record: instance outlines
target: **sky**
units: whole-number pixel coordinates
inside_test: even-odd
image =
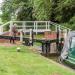
[[[1,4],[3,0],[0,0],[0,2]]]

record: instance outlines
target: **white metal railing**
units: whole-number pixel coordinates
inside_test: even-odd
[[[6,31],[6,27],[9,26],[10,26],[10,21],[0,26],[0,35],[5,34],[3,33],[9,30],[8,27]]]
[[[14,21],[12,22],[17,24],[17,26],[18,30],[23,29],[23,32],[28,32],[30,31],[28,30],[33,28],[33,31],[37,33],[36,34],[39,32],[50,31],[50,27],[48,26],[50,26],[48,22],[50,21]]]
[[[36,34],[39,32],[51,31],[51,26],[54,26],[56,31],[58,26],[60,28],[58,29],[63,29],[64,30],[65,29],[69,31],[72,30],[68,28],[60,25],[56,23],[49,21],[10,21],[0,26],[0,34],[1,34],[7,31],[11,30],[11,26],[15,23],[17,24],[17,29],[20,30],[18,31],[23,30],[23,32],[29,32],[31,28],[32,29],[33,27],[33,31],[37,33]],[[6,30],[6,28],[7,28],[7,29]]]

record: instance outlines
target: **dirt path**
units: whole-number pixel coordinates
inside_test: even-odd
[[[0,46],[11,47],[11,46],[15,46],[15,44],[5,43],[0,43]]]
[[[0,39],[0,46],[5,46],[7,47],[19,45],[23,44],[19,41],[15,41],[15,44],[9,42],[11,41],[4,39]]]

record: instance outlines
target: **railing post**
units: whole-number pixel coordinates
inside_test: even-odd
[[[34,32],[36,29],[36,22],[34,20]]]
[[[0,34],[3,34],[3,25],[1,25],[0,28]]]
[[[55,32],[59,31],[58,30],[58,26],[56,24],[55,26]]]
[[[10,32],[12,29],[13,21],[10,21]]]
[[[67,29],[67,36],[68,34],[71,30],[69,29]]]
[[[24,20],[23,22],[23,30],[24,34],[26,30],[26,24],[25,26],[26,22]]]
[[[29,42],[30,46],[33,46],[33,29],[30,29],[30,35]]]
[[[51,30],[50,27],[50,21],[48,21],[48,29]]]
[[[61,43],[61,28],[59,24],[59,43]]]
[[[36,36],[37,34],[37,28],[38,30],[37,21],[36,23]]]
[[[67,29],[64,29],[64,40],[66,40],[67,34]]]
[[[59,50],[59,27],[57,25],[56,28],[57,32],[56,30],[57,37],[56,46],[57,46],[57,50]]]
[[[46,31],[48,28],[48,24],[46,20]]]
[[[1,26],[1,30],[3,34],[3,26]]]
[[[21,29],[20,34],[20,41],[22,44],[23,40],[23,31]]]

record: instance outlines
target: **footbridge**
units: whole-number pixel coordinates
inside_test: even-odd
[[[60,48],[58,47],[62,47],[62,43],[64,43],[64,39],[65,39],[69,31],[70,33],[71,29],[63,26],[59,24],[49,21],[10,21],[0,26],[0,40],[5,39],[5,40],[9,40],[11,36],[9,36],[10,31],[13,24],[16,24],[16,27],[18,31],[19,33],[20,31],[20,35],[18,36],[16,36],[16,40],[18,40],[25,44],[26,45],[30,45],[30,42],[33,46],[35,42],[40,43],[41,43],[42,48],[42,52],[46,54],[50,53],[52,50],[52,52],[56,52],[60,51]],[[32,36],[34,35],[38,35],[39,37],[39,33],[43,33],[43,34],[42,38],[38,38],[40,37],[36,38]],[[29,33],[29,37],[28,34],[26,38],[26,34],[24,37],[23,34],[21,32],[21,30],[24,34]],[[33,30],[33,34],[31,30],[31,28]],[[37,34],[34,34],[35,33]]]

